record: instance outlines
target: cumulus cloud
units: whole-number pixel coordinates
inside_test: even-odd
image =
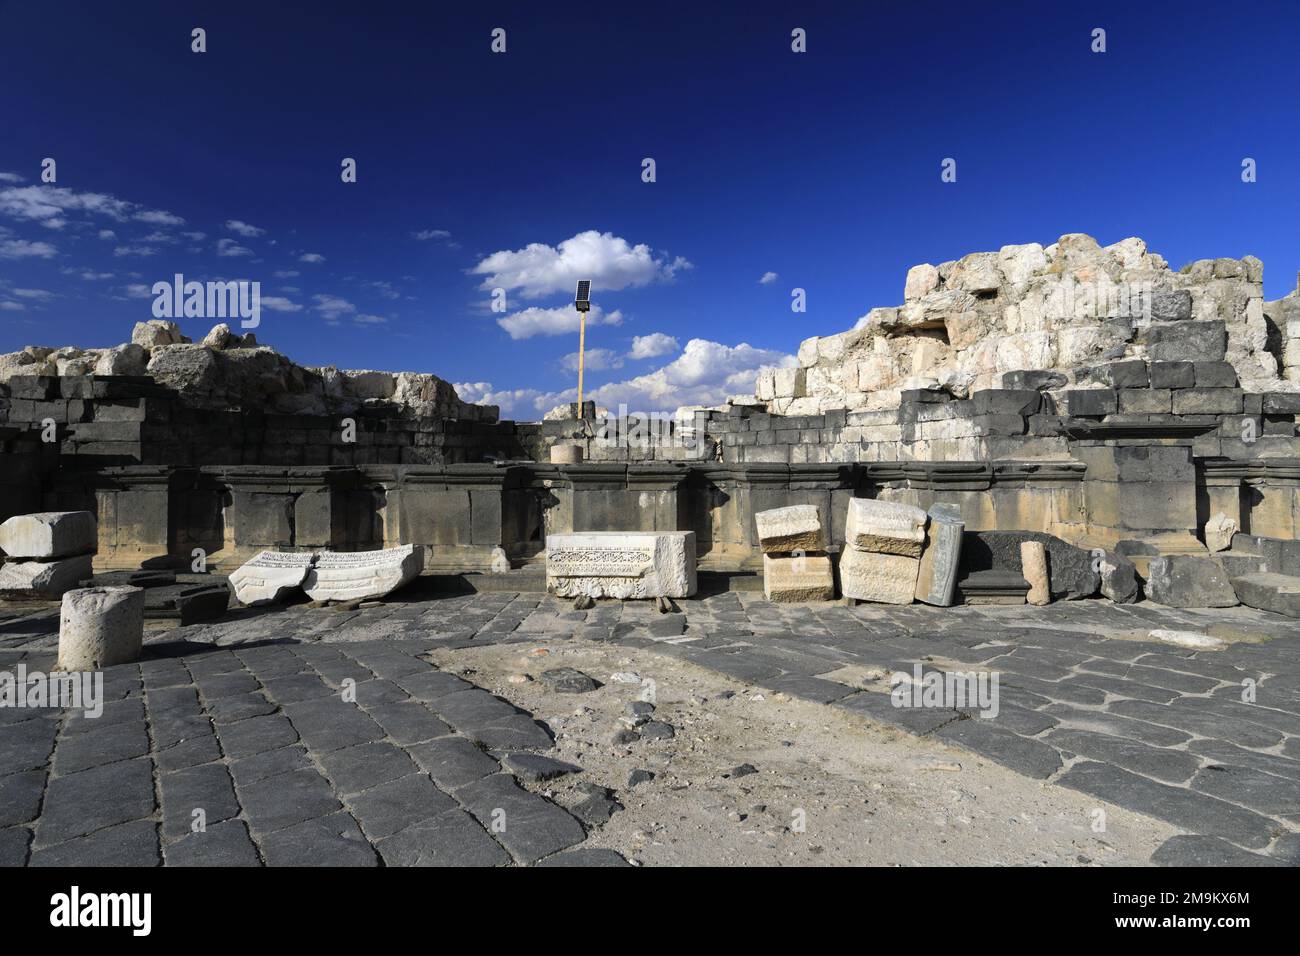
[[[460,399],[468,403],[487,405],[498,405],[503,418],[523,420],[536,420],[542,416],[538,411],[539,403],[545,402],[547,393],[537,389],[526,388],[516,389],[496,389],[490,382],[461,382],[453,384]],[[541,411],[547,410],[556,403],[551,404]]]
[[[291,278],[299,276],[301,273],[297,270],[278,270],[273,273],[274,278]]]
[[[305,253],[299,257],[299,261],[305,263],[310,263],[314,264],[324,262],[325,258],[324,256],[316,253]]]
[[[356,307],[348,301],[338,296],[323,294],[317,294],[312,297],[315,303],[314,310],[324,315],[327,322],[333,323],[338,321],[341,316],[356,313]]]
[[[293,302],[287,298],[280,296],[261,296],[260,301],[261,307],[271,311],[291,313],[301,311],[303,306]]]
[[[771,271],[766,271],[758,281],[759,284],[768,285],[774,283],[778,278],[778,274]]]
[[[631,245],[627,240],[612,234],[588,230],[563,241],[557,247],[535,242],[515,251],[503,250],[487,256],[470,270],[470,274],[486,276],[479,288],[486,290],[497,288],[519,290],[524,297],[530,299],[561,291],[572,292],[578,279],[591,279],[595,290],[614,290],[645,285],[657,281],[672,281],[677,271],[691,268],[691,264],[683,258],[669,259],[666,254],[655,255],[646,244]]]
[[[228,238],[220,238],[216,244],[216,252],[219,257],[244,257],[253,255],[253,251],[239,244],[235,240]]]
[[[622,368],[624,363],[622,354],[614,350],[603,348],[586,349],[584,354],[585,370],[592,371],[612,370]],[[568,371],[577,371],[579,354],[575,351],[562,357],[560,361],[561,367]]]
[[[451,234],[449,231],[440,229],[427,229],[412,232],[411,237],[416,240],[423,241],[446,239],[450,238]]]
[[[128,256],[133,256],[146,257],[155,255],[158,250],[145,246],[124,245],[115,247],[114,251],[114,255],[119,257]]]
[[[227,230],[246,238],[255,238],[264,235],[266,230],[238,220],[228,220],[223,224]]]
[[[373,314],[362,313],[355,316],[353,320],[355,324],[362,325],[373,325],[386,324],[389,320],[385,317]]]
[[[533,307],[499,318],[496,322],[515,340],[527,339],[538,335],[551,336],[577,332],[579,328],[579,315],[570,305],[556,308]],[[587,314],[587,326],[620,325],[623,319],[621,312],[616,310],[607,314],[595,303]]]
[[[61,222],[67,213],[81,212],[106,216],[117,221],[125,221],[136,205],[105,194],[89,192],[80,192],[66,188],[47,186],[25,186],[0,189],[0,214],[13,218],[38,222],[50,220]]]
[[[24,181],[24,177],[14,173],[6,172],[0,172],[0,182],[4,182],[15,183]]]
[[[98,238],[107,241],[116,239],[117,235],[115,231],[110,229],[101,229],[98,233]]]
[[[153,294],[149,285],[138,283],[127,285],[124,290],[127,298],[143,299],[152,298]],[[265,299],[262,303],[265,304]]]
[[[154,225],[169,226],[176,226],[185,224],[185,219],[165,211],[159,210],[146,210],[135,213],[132,217],[134,220]]]
[[[7,311],[25,311],[26,307],[21,303],[14,301],[4,300],[0,300],[0,310]]]
[[[629,359],[638,360],[670,354],[679,350],[680,345],[677,339],[663,333],[656,332],[645,336],[638,336],[634,337],[631,349],[628,354]]]
[[[14,288],[11,293],[18,297],[32,300],[45,301],[56,297],[56,294],[47,290],[40,289]]]
[[[57,253],[56,247],[48,243],[14,239],[0,241],[0,258],[12,259],[31,258],[53,258]]]

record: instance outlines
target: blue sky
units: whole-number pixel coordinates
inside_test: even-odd
[[[1245,3],[1201,13],[1184,4],[675,4],[476,4],[465,14],[427,3],[0,2],[0,353],[28,344],[106,346],[128,339],[133,322],[151,317],[152,299],[139,288],[173,276],[259,280],[266,301],[258,337],[302,363],[433,372],[525,419],[569,396],[577,331],[566,307],[574,269],[591,272],[603,321],[588,329],[589,385],[603,401],[668,407],[749,390],[753,367],[794,352],[801,338],[845,330],[873,306],[898,304],[909,265],[1084,231],[1107,243],[1138,234],[1175,267],[1199,257],[1256,255],[1265,261],[1268,298],[1291,291],[1300,265],[1298,123],[1300,4]],[[507,287],[507,315],[490,311],[491,287]],[[57,159],[57,184],[40,184],[42,158]],[[208,53],[191,53],[190,30],[206,28]],[[792,28],[807,29],[808,53],[790,52]],[[957,159],[958,183],[940,183],[940,162]],[[357,159],[358,182],[340,182],[342,158]],[[1107,29],[1107,53],[1090,52],[1092,28]],[[1258,182],[1241,183],[1242,158],[1257,160]],[[807,313],[790,311],[792,288],[807,290]],[[506,29],[506,54],[490,52],[493,28]],[[643,158],[655,158],[657,182],[641,182]],[[202,337],[211,320],[185,320],[186,334]]]

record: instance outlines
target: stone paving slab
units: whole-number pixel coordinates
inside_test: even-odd
[[[149,660],[108,671],[109,704],[97,722],[63,714],[0,712],[0,863],[37,861],[76,851],[97,859],[134,833],[130,853],[177,865],[226,860],[232,865],[312,859],[355,865],[539,862],[549,865],[598,865],[607,852],[582,849],[586,831],[569,813],[517,784],[491,752],[548,751],[551,735],[528,714],[420,658],[425,649],[593,640],[645,648],[714,670],[751,686],[833,706],[913,734],[930,735],[1036,779],[1164,820],[1185,831],[1152,858],[1162,864],[1300,861],[1300,623],[1248,608],[1202,611],[1086,600],[1036,607],[773,605],[756,595],[731,593],[678,601],[679,613],[660,615],[647,603],[602,602],[584,612],[542,595],[497,592],[440,597],[411,604],[393,601],[346,613],[295,605],[162,632],[148,638]],[[983,718],[973,706],[895,707],[884,675],[918,666],[924,674],[998,674],[999,714]],[[48,666],[56,643],[57,614],[0,615],[0,668]],[[1248,638],[1219,651],[1200,651],[1151,640],[1151,629],[1233,632]],[[186,807],[200,799],[212,804],[206,835],[180,827]],[[87,794],[121,775],[121,796],[108,807],[93,807]],[[838,676],[848,668],[877,671],[883,678],[863,685]],[[139,766],[161,782],[146,794]],[[504,811],[505,830],[493,831],[494,811]]]

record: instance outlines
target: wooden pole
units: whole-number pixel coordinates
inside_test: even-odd
[[[579,357],[578,380],[578,394],[577,398],[578,414],[580,420],[583,416],[583,386],[585,351],[585,312],[580,312],[580,338]]]

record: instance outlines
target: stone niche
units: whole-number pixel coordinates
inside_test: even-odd
[[[660,597],[690,597],[697,590],[695,537],[693,532],[618,532],[606,531],[553,534],[547,536],[547,589],[560,597],[589,596],[595,598],[641,599]]]

